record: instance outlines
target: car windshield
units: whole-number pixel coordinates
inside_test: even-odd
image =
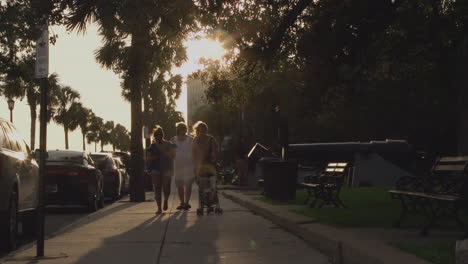
[[[48,155],[47,162],[66,162],[79,163],[83,163],[83,161],[85,158],[82,154],[78,153],[55,152],[54,152],[48,152]]]

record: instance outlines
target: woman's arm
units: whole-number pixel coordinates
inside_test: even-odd
[[[176,152],[177,146],[174,144],[170,146],[170,151],[169,149],[168,155],[171,159],[175,159],[176,156]]]

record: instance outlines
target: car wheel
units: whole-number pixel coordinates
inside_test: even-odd
[[[100,190],[99,194],[100,192],[98,205],[99,209],[105,208],[104,207],[104,194],[101,188],[101,192]]]
[[[37,227],[37,221],[36,223],[37,215],[37,208],[36,210],[29,212],[25,213],[22,217],[23,234],[27,235],[28,236],[33,237],[36,235]]]
[[[1,224],[0,228],[2,228],[0,239],[1,248],[10,251],[16,249],[17,245],[18,231],[18,194],[16,190],[14,190],[11,192],[8,209],[4,218],[5,219],[1,219]]]
[[[88,206],[90,212],[94,212],[98,210],[99,208],[98,204],[99,200],[98,202],[98,198],[97,196],[99,195],[94,195],[92,199],[89,204],[89,208]]]

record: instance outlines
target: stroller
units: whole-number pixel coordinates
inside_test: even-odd
[[[216,174],[211,172],[205,173],[200,173],[198,179],[199,208],[197,210],[197,215],[204,215],[204,208],[207,208],[207,214],[214,212],[219,215],[223,213],[223,211],[220,205],[217,192],[216,183]]]

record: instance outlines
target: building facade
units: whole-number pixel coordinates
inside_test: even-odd
[[[188,78],[186,82],[187,86],[187,123],[190,128],[197,120],[193,120],[193,116],[200,107],[207,104],[207,100],[205,94],[207,87],[203,84],[201,80],[192,78]]]

